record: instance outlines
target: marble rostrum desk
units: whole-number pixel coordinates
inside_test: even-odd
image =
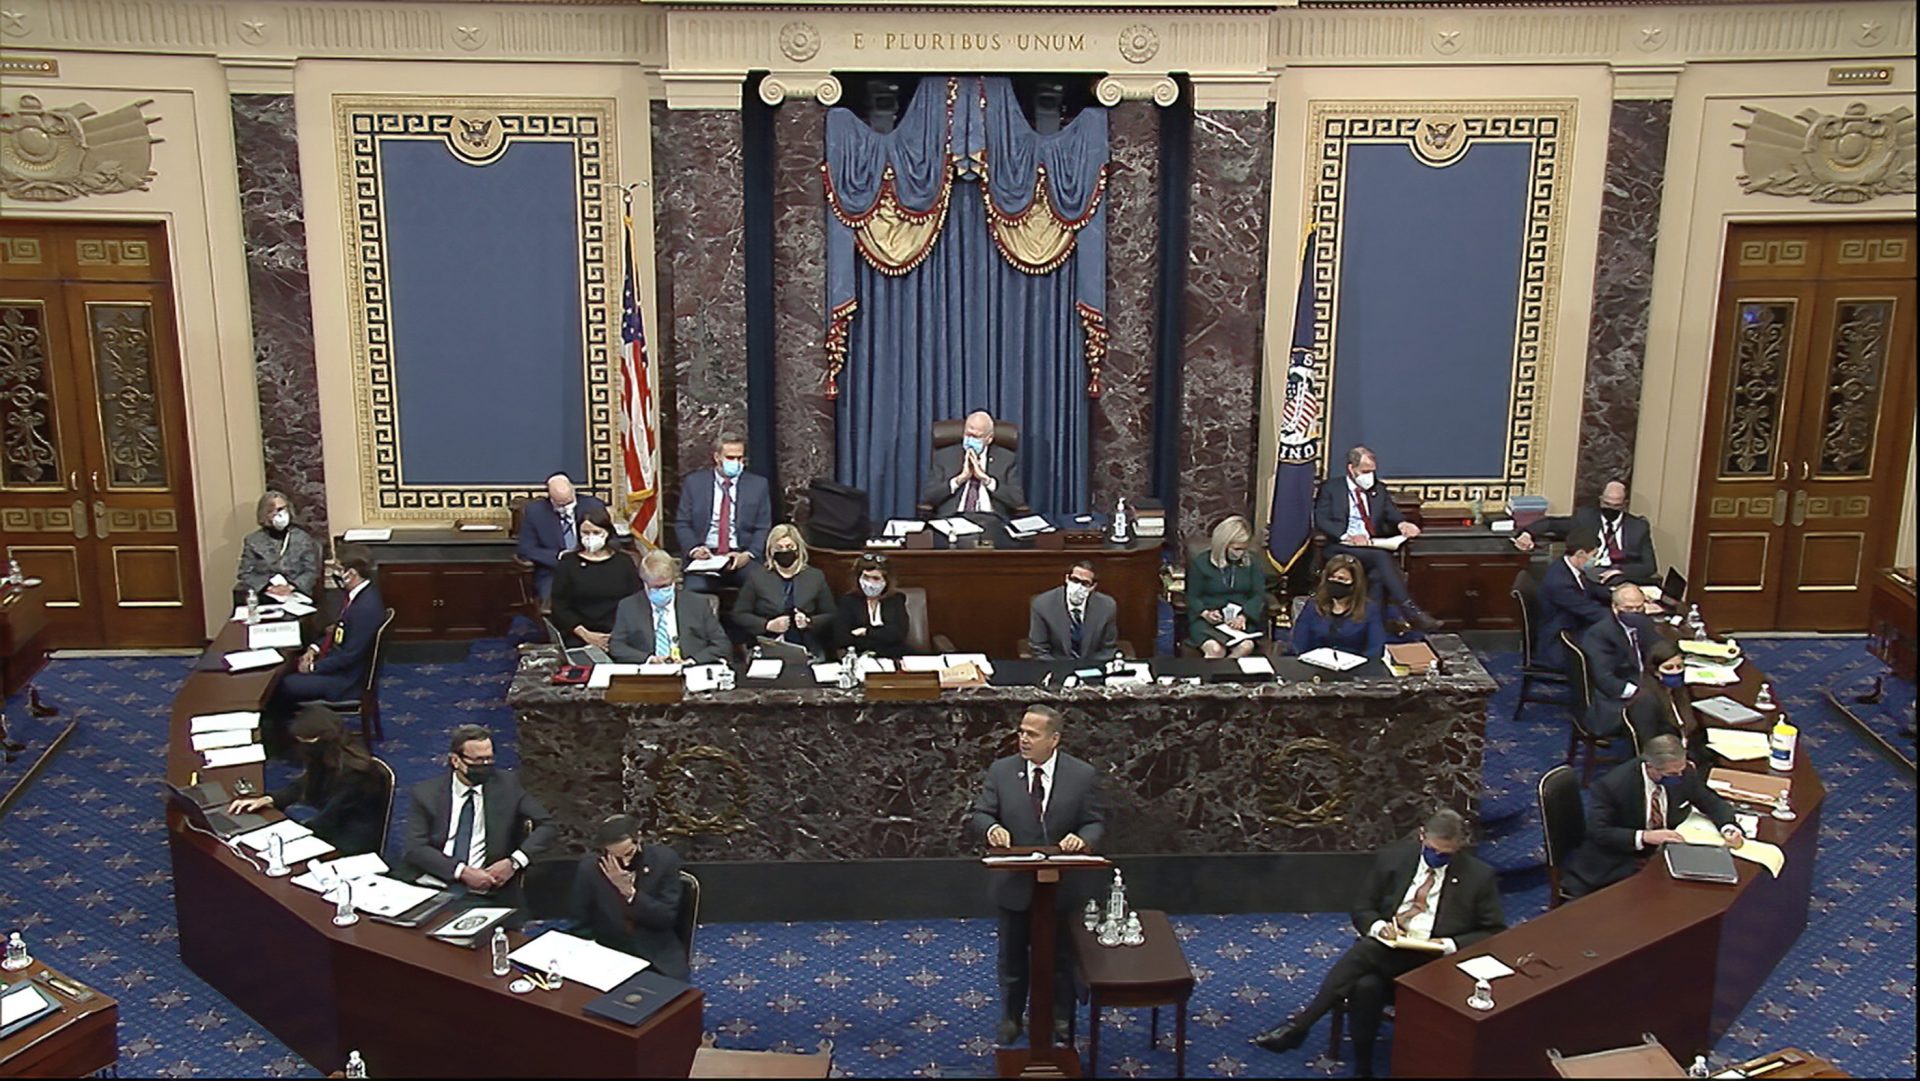
[[[672,705],[609,704],[598,691],[551,683],[556,661],[546,648],[525,651],[507,699],[517,715],[522,778],[555,816],[563,848],[580,849],[597,819],[623,809],[639,815],[646,828],[698,863],[949,859],[966,863],[977,853],[963,832],[983,767],[1011,749],[1022,706],[1039,699],[1064,709],[1070,718],[1064,748],[1102,770],[1111,854],[1365,853],[1408,832],[1437,804],[1472,813],[1478,804],[1487,704],[1497,685],[1465,646],[1445,635],[1435,643],[1446,667],[1440,677],[1378,678],[1336,682],[1157,684],[1047,691],[1032,685],[945,690],[938,701],[867,703],[859,690],[804,686],[768,689],[742,677],[733,692],[692,695]]]

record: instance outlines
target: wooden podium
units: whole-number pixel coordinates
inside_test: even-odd
[[[992,872],[1032,875],[1033,891],[1029,911],[1030,924],[1027,1047],[1000,1047],[996,1054],[997,1077],[1081,1077],[1081,1066],[1076,1049],[1053,1044],[1054,958],[1057,919],[1056,902],[1062,872],[1111,869],[1111,861],[1091,853],[1063,854],[1057,846],[1018,846],[992,850],[982,861]]]

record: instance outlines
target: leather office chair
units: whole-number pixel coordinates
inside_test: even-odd
[[[1517,722],[1525,705],[1531,702],[1566,706],[1570,699],[1553,695],[1540,696],[1533,692],[1536,683],[1567,688],[1569,682],[1566,673],[1537,663],[1534,657],[1535,628],[1539,622],[1537,584],[1531,569],[1517,571],[1510,594],[1515,599],[1520,620],[1522,662],[1520,694],[1512,718]]]
[[[360,735],[365,746],[371,749],[375,741],[383,738],[379,705],[378,686],[385,659],[385,648],[388,633],[395,617],[395,610],[389,607],[377,632],[365,682],[357,698],[328,701],[321,703],[343,716],[357,716],[360,722]]]
[[[1566,858],[1584,839],[1585,821],[1583,802],[1580,792],[1581,784],[1570,765],[1560,765],[1544,774],[1538,784],[1537,793],[1549,885],[1549,908],[1557,907],[1565,899],[1560,880],[1560,867]]]
[[[697,930],[701,893],[701,884],[697,877],[690,872],[683,869],[679,871],[682,888],[681,900],[675,918],[675,934],[683,946],[690,968],[693,960],[695,934]]]
[[[951,446],[959,445],[964,440],[964,418],[939,420],[934,423],[931,434],[931,449],[935,451]],[[997,419],[994,423],[994,436],[992,446],[1018,453],[1021,433],[1020,424]],[[917,516],[924,519],[932,517],[934,506],[927,503],[916,503]],[[1016,515],[1030,514],[1030,508],[1024,505],[1016,508]]]
[[[570,917],[572,886],[577,873],[577,862],[575,858],[555,857],[532,860],[521,876],[524,880],[522,902],[531,919],[557,919]]]
[[[1590,783],[1600,749],[1612,747],[1611,740],[1594,734],[1588,727],[1587,719],[1590,714],[1595,693],[1590,662],[1571,631],[1562,629],[1558,635],[1567,652],[1572,670],[1572,683],[1577,692],[1570,722],[1568,750],[1564,762],[1571,767],[1579,750],[1584,749],[1586,758],[1580,781],[1582,788]]]
[[[510,605],[511,609],[524,615],[537,626],[550,611],[550,601],[541,597],[534,585],[534,564],[515,553],[512,558],[518,569],[516,581],[518,587],[515,601]],[[509,503],[510,520],[508,534],[509,539],[517,540],[523,520],[525,507],[530,500],[529,496],[515,496]]]
[[[372,765],[377,775],[381,777],[386,792],[385,809],[381,822],[379,848],[375,851],[384,851],[389,836],[397,790],[397,778],[391,766],[376,756],[371,756]]]

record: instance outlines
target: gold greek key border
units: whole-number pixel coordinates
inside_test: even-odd
[[[616,426],[619,256],[614,102],[601,98],[436,97],[335,95],[334,121],[351,330],[362,511],[367,521],[443,519],[451,512],[508,511],[513,498],[538,492],[510,485],[429,486],[404,483],[392,339],[383,178],[377,149],[386,140],[443,140],[459,160],[482,168],[458,143],[465,122],[492,117],[504,142],[527,140],[571,143],[575,151],[577,220],[581,245],[580,281],[586,476],[578,479],[591,490],[615,490],[618,431]]]
[[[1315,232],[1316,374],[1328,400],[1322,412],[1330,416],[1337,357],[1338,288],[1343,241],[1348,147],[1357,144],[1402,144],[1423,164],[1444,169],[1477,142],[1523,143],[1531,147],[1531,171],[1508,400],[1504,469],[1498,476],[1447,478],[1395,475],[1396,487],[1433,503],[1464,504],[1479,498],[1496,504],[1539,487],[1544,455],[1544,434],[1535,415],[1548,401],[1555,346],[1565,224],[1570,185],[1567,175],[1574,141],[1577,100],[1559,99],[1446,102],[1315,101],[1307,124],[1314,156],[1308,163],[1309,218],[1320,226]],[[1419,145],[1429,121],[1454,120],[1462,126],[1443,155],[1422,152]],[[1322,461],[1333,462],[1330,423],[1319,436]]]

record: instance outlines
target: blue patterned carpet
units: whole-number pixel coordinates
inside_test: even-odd
[[[65,754],[0,827],[0,930],[22,929],[37,953],[121,999],[122,1073],[131,1076],[284,1076],[314,1071],[186,969],[178,960],[158,788],[167,704],[188,668],[185,659],[55,660],[39,683],[67,715],[50,721],[15,721],[39,747],[74,715],[83,725]],[[1813,917],[1802,939],[1716,1051],[1715,1062],[1792,1044],[1829,1057],[1856,1076],[1915,1075],[1915,803],[1912,773],[1892,763],[1823,703],[1822,689],[1856,693],[1882,670],[1857,639],[1746,641],[1798,718],[1830,788]],[[706,1021],[724,1047],[804,1050],[832,1038],[837,1070],[849,1076],[984,1075],[991,1071],[991,1029],[996,1016],[991,920],[855,924],[708,925],[697,940],[696,979],[708,993]],[[1325,1057],[1325,1035],[1291,1056],[1272,1056],[1250,1046],[1248,1038],[1304,1001],[1350,934],[1341,914],[1176,918],[1199,981],[1190,1016],[1189,1074],[1222,1076],[1335,1075],[1350,1064]],[[1509,918],[1519,920],[1544,911],[1545,893],[1532,800],[1533,781],[1564,749],[1564,730],[1546,706],[1513,724],[1511,686],[1494,700],[1487,760],[1484,854],[1502,869]],[[501,703],[514,656],[508,643],[489,640],[459,664],[388,666],[388,757],[405,783],[434,771],[443,733],[457,719],[477,719],[501,734],[502,758],[512,759],[512,718]],[[1148,1046],[1146,1011],[1114,1012],[1103,1028],[1103,1074],[1168,1077],[1174,1070],[1166,1016],[1158,1046]],[[1891,724],[1913,720],[1914,687],[1889,684],[1886,702],[1869,711]],[[1517,657],[1493,653],[1488,665],[1508,684]],[[0,783],[10,784],[31,758],[0,770]]]

